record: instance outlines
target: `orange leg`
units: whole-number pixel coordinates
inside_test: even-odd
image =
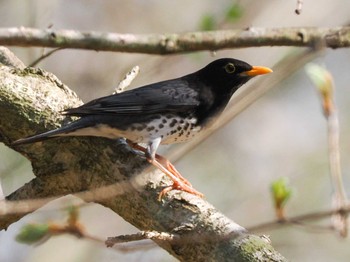
[[[176,169],[174,165],[167,159],[160,155],[156,154],[154,159],[149,158],[147,159],[149,162],[171,178],[173,182],[173,185],[165,188],[166,189],[163,189],[159,196],[159,200],[161,200],[164,195],[168,192],[174,189],[176,189],[190,193],[196,195],[203,198],[203,194],[194,189],[188,180],[183,177]],[[137,144],[133,143],[128,140],[127,139],[128,144],[133,148],[142,152],[146,153],[147,149]]]
[[[191,187],[192,187],[191,183],[179,173],[175,167],[169,160],[164,157],[160,155],[156,154],[155,158],[156,158],[157,161],[174,175],[181,181],[187,185]]]

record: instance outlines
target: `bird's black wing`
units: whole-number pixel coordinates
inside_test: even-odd
[[[190,82],[183,78],[175,79],[152,84],[117,94],[96,99],[76,108],[69,109],[64,112],[68,115],[76,116],[99,115],[124,115],[149,114],[179,112],[184,112],[192,109],[197,106],[199,102],[198,97],[197,88],[193,89]]]

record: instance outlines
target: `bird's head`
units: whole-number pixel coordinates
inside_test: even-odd
[[[245,62],[236,59],[228,58],[222,58],[224,59],[219,59],[212,62],[202,69],[197,72],[200,78],[200,80],[212,87],[223,92],[228,92],[232,94],[242,85],[255,76],[270,73],[273,71],[266,67],[256,66],[252,66]]]

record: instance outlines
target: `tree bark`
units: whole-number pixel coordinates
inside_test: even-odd
[[[32,163],[35,178],[8,196],[5,201],[0,202],[0,229],[4,229],[41,205],[52,199],[69,194],[76,194],[86,201],[99,203],[117,213],[140,230],[152,230],[160,232],[167,232],[178,235],[178,241],[156,240],[157,244],[182,261],[286,261],[283,257],[273,249],[267,238],[251,235],[242,227],[226,217],[204,200],[184,192],[172,191],[161,201],[156,200],[163,186],[169,185],[170,181],[160,173],[147,171],[148,163],[126,145],[122,139],[116,141],[100,138],[62,138],[16,147],[11,146],[11,142],[19,138],[58,127],[66,121],[59,113],[66,108],[76,106],[82,103],[73,91],[63,84],[53,75],[42,70],[33,68],[24,68],[17,58],[11,57],[7,49],[0,48],[0,139],[8,146],[27,157]],[[23,210],[7,209],[9,203],[24,200],[30,201],[33,199],[42,199],[37,204]]]

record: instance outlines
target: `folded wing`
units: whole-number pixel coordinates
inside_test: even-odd
[[[79,107],[66,110],[64,114],[75,116],[100,115],[122,115],[149,114],[179,112],[183,112],[194,109],[199,103],[197,91],[190,87],[188,82],[182,78],[178,79],[170,80],[148,85],[143,87],[131,90],[118,94],[108,96],[93,100]]]

